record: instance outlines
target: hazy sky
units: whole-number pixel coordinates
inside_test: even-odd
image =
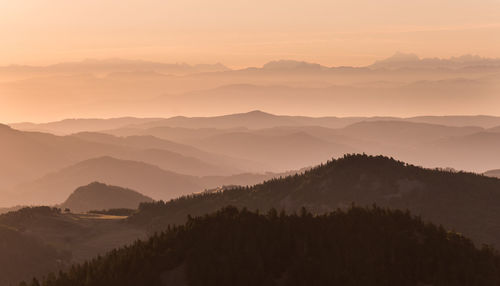
[[[500,0],[368,0],[285,0],[209,0],[19,0],[0,0],[0,65],[13,64],[45,64],[87,58],[103,58],[114,57],[143,59],[170,62],[207,63],[222,62],[232,67],[255,66],[270,60],[284,58],[312,61],[330,65],[364,65],[399,51],[416,53],[426,57],[446,57],[467,54],[477,54],[490,57],[500,57]]]

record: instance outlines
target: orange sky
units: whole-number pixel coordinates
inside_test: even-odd
[[[169,62],[208,63],[221,62],[232,67],[258,66],[267,61],[283,58],[313,61],[328,65],[364,65],[392,54],[396,51],[412,52],[424,57],[444,57],[473,54],[490,57],[500,57],[500,0],[444,0],[440,1],[420,0],[342,0],[338,1],[328,0],[274,0],[232,1],[210,0],[30,0],[21,1],[0,0],[0,65],[15,64],[46,64],[86,58],[107,58],[112,57],[131,58]]]

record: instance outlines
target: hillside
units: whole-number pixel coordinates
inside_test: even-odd
[[[99,210],[123,208],[136,209],[140,203],[154,201],[149,197],[145,196],[135,191],[128,189],[110,185],[103,184],[98,182],[95,182],[88,185],[77,188],[60,207],[64,209],[68,208],[73,212],[85,212],[93,210]]]
[[[398,209],[408,209],[413,213],[437,224],[442,224],[470,237],[479,243],[488,243],[500,245],[500,210],[497,205],[500,200],[500,180],[470,173],[463,173],[426,169],[410,165],[383,156],[349,155],[307,171],[302,174],[268,181],[250,188],[236,188],[217,193],[203,194],[179,198],[165,203],[161,202],[141,205],[139,213],[130,218],[131,223],[148,224],[152,230],[165,228],[167,224],[183,222],[187,214],[200,215],[214,211],[227,205],[232,205],[265,211],[273,207],[295,212],[304,206],[315,213],[323,213],[350,206],[353,201],[358,205],[369,205],[376,204]]]
[[[228,206],[214,214],[190,219],[185,225],[172,228],[143,242],[139,241],[131,246],[113,251],[107,255],[73,267],[67,272],[51,276],[43,280],[41,285],[81,286],[106,285],[219,285],[415,285],[472,285],[476,286],[500,284],[500,256],[490,248],[476,249],[470,240],[412,216],[408,213],[377,208],[368,209],[354,208],[316,217],[304,211],[299,215],[286,215],[271,211],[265,216]],[[27,285],[37,286],[38,281]]]
[[[24,279],[30,279],[35,276],[44,276],[51,272],[66,268],[70,265],[104,253],[114,248],[129,244],[138,239],[146,238],[145,230],[123,223],[123,220],[112,217],[93,215],[84,215],[61,212],[61,209],[46,207],[30,207],[10,212],[0,215],[0,262],[0,286],[14,285]]]
[[[25,234],[15,228],[5,226],[0,223],[0,285],[4,286],[11,285],[29,277],[44,275],[48,272],[64,268],[69,263],[69,258],[68,253],[59,252],[35,238]]]

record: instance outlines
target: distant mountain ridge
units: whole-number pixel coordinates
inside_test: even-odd
[[[220,63],[214,64],[203,64],[191,65],[184,63],[175,63],[173,64],[158,62],[138,60],[118,59],[87,59],[82,61],[68,62],[44,66],[10,65],[12,66],[0,66],[0,73],[7,71],[21,73],[39,73],[43,72],[56,73],[109,73],[119,71],[145,71],[143,70],[162,72],[166,74],[171,74],[180,75],[194,73],[226,71],[230,69]]]
[[[233,70],[220,63],[210,64],[169,63],[141,60],[135,60],[115,58],[110,58],[106,59],[86,59],[81,61],[67,62],[43,66],[18,65],[0,66],[0,72],[10,71],[13,72],[39,72],[43,71],[50,72],[104,72],[129,70],[149,70],[167,73],[178,74],[200,73],[207,72],[223,72]],[[476,55],[466,54],[458,57],[442,58],[421,58],[417,55],[412,53],[407,53],[397,52],[390,57],[376,61],[372,64],[363,67],[376,68],[394,68],[417,67],[427,67],[431,68],[444,67],[449,67],[456,68],[469,66],[496,65],[500,65],[500,59],[483,57]],[[327,66],[317,63],[288,59],[278,59],[263,64],[261,68],[270,70],[283,69],[320,69],[325,70],[330,69],[352,67],[354,66]]]
[[[487,66],[500,67],[500,59],[496,58],[486,58],[475,55],[463,55],[458,57],[442,58],[421,58],[415,54],[399,52],[388,58],[377,61],[369,67],[377,69],[382,68],[394,69],[409,68],[433,69],[440,68],[451,68],[456,69],[470,67],[476,67]]]
[[[123,123],[119,123],[120,118],[102,119],[79,119],[65,120],[46,123],[18,123],[8,124],[13,128],[23,130],[43,130],[55,133],[63,132],[67,134],[71,133],[105,131],[112,129],[127,128],[142,128],[140,129],[159,127],[204,128],[231,128],[244,127],[252,129],[279,127],[283,126],[314,125],[332,128],[341,128],[351,124],[363,121],[386,120],[395,120],[436,124],[449,126],[466,127],[476,126],[484,128],[491,128],[500,126],[500,116],[472,115],[429,116],[401,117],[383,117],[379,116],[369,117],[342,117],[330,116],[320,117],[285,115],[278,115],[258,110],[253,110],[248,112],[208,117],[196,117],[176,116],[168,118],[127,118]],[[95,121],[97,127],[79,127],[80,123],[84,126],[84,121]]]

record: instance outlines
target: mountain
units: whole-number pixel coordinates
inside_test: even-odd
[[[469,55],[465,55],[458,57],[452,57],[447,59],[435,58],[421,58],[415,54],[403,53],[399,52],[390,57],[376,62],[369,67],[376,69],[402,69],[406,68],[423,69],[437,69],[441,68],[456,69],[461,69],[471,67],[500,67],[500,59],[484,58],[479,56]]]
[[[112,251],[107,255],[73,267],[66,272],[43,279],[40,284],[36,281],[28,285],[55,285],[67,286],[91,285],[306,285],[497,285],[500,281],[500,258],[497,252],[487,246],[477,250],[469,239],[412,216],[408,213],[377,208],[368,209],[352,208],[344,212],[339,210],[329,214],[316,217],[306,211],[293,215],[279,214],[274,210],[265,215],[227,207],[213,214],[192,218],[184,225],[171,228],[144,241],[139,241],[130,246]]]
[[[477,115],[475,116],[422,116],[412,117],[403,119],[407,121],[424,123],[440,125],[460,127],[475,126],[485,128],[491,128],[500,125],[500,117],[492,116]]]
[[[500,133],[500,126],[497,126],[493,127],[487,130],[487,131],[492,132],[496,132]]]
[[[355,123],[342,129],[340,134],[354,138],[388,144],[389,145],[407,145],[416,144],[424,142],[429,142],[454,136],[468,135],[483,131],[481,127],[455,127],[423,123],[418,123],[399,121],[368,121]]]
[[[413,113],[422,114],[498,114],[498,109],[488,104],[500,104],[493,95],[498,93],[500,86],[498,82],[490,78],[475,78],[454,74],[443,78],[431,77],[425,77],[421,79],[406,79],[400,83],[387,86],[375,86],[359,83],[361,79],[352,84],[340,83],[324,84],[320,86],[295,86],[291,83],[265,83],[227,84],[216,87],[160,96],[152,100],[155,106],[164,106],[170,110],[183,114],[202,114],[202,110],[193,106],[208,106],[213,114],[225,114],[229,112],[242,112],[252,109],[265,110],[275,113],[301,114],[342,115],[347,116],[355,114],[375,115],[379,114],[394,115],[403,114],[394,110],[407,110],[410,105]],[[474,100],[466,95],[473,93],[478,95],[478,100]],[[450,98],[456,98],[462,105],[450,103]],[[383,80],[385,76],[377,76],[375,82]],[[224,105],[217,105],[213,102],[224,102]]]
[[[243,127],[254,129],[276,126],[290,125],[294,125],[298,124],[293,119],[286,116],[279,116],[257,110],[255,110],[250,112],[225,115],[221,116],[207,117],[187,117],[179,116],[142,124],[138,124],[135,126],[143,128],[163,126],[173,127],[194,128],[214,128],[223,129]]]
[[[125,126],[159,120],[159,118],[142,118],[125,117],[121,118],[99,119],[66,119],[64,120],[38,124],[26,122],[27,123],[17,123],[9,124],[12,128],[25,131],[36,131],[50,133],[58,135],[66,135],[85,131],[90,132],[102,131],[103,130],[119,128]]]
[[[500,199],[500,180],[470,173],[435,170],[412,166],[386,157],[362,155],[349,155],[309,170],[301,174],[278,179],[273,179],[250,188],[235,188],[216,193],[202,194],[182,198],[165,203],[142,204],[140,212],[130,218],[131,221],[142,225],[150,223],[151,229],[164,228],[169,224],[183,222],[187,215],[202,215],[216,210],[229,204],[250,209],[265,211],[271,208],[283,209],[289,212],[298,211],[302,206],[315,213],[324,213],[349,206],[352,202],[362,206],[375,204],[398,209],[408,209],[415,214],[435,223],[444,225],[472,238],[478,243],[489,243],[500,246],[500,236],[498,220],[500,213],[497,203]]]
[[[70,196],[71,192],[79,187],[96,181],[137,190],[142,194],[157,200],[168,200],[173,198],[227,185],[253,185],[272,178],[292,173],[245,173],[228,176],[209,176],[201,177],[185,175],[165,170],[153,165],[142,162],[118,159],[107,156],[85,160],[42,177],[19,185],[12,190],[9,205],[22,204],[27,205],[34,204],[38,205],[43,204],[51,205],[60,203]]]
[[[0,171],[3,175],[0,187],[8,187],[20,182],[36,178],[43,174],[60,168],[83,159],[99,150],[108,152],[113,148],[79,140],[75,138],[64,137],[60,137],[49,134],[34,132],[24,132],[12,129],[6,126],[0,126],[0,150],[2,158],[0,162]]]
[[[149,197],[145,196],[135,191],[115,186],[108,185],[97,182],[95,182],[88,185],[77,188],[66,200],[66,201],[59,206],[64,209],[68,208],[73,212],[79,213],[94,210],[100,210],[124,208],[135,209],[139,206],[140,203],[154,201]]]
[[[167,171],[155,166],[140,162],[125,160],[121,160],[110,157],[100,157],[89,159],[47,175],[39,179],[17,186],[14,193],[26,204],[30,203],[39,204],[52,204],[60,202],[66,199],[72,191],[81,186],[97,181],[113,185],[118,185],[140,191],[144,195],[157,199],[168,199],[183,195],[201,191],[205,188],[200,184],[198,177],[178,174],[173,172]]]
[[[37,132],[29,132],[16,130],[4,125],[0,125],[0,154],[3,160],[0,161],[0,171],[4,176],[0,183],[0,189],[7,190],[21,183],[37,179],[49,173],[54,172],[82,161],[98,157],[109,156],[125,160],[134,160],[156,165],[171,171],[201,176],[208,175],[229,175],[263,168],[253,167],[246,170],[246,166],[253,165],[245,161],[207,153],[192,147],[151,137],[114,138],[108,135],[91,133],[68,136],[57,136],[52,134]],[[191,156],[200,156],[201,159]],[[91,181],[83,182],[85,185]]]
[[[176,75],[184,75],[193,73],[212,72],[226,71],[230,69],[219,63],[215,64],[205,64],[191,65],[183,63],[179,63],[173,64],[138,60],[116,59],[87,59],[79,62],[68,62],[45,66],[23,66],[19,65],[5,66],[0,66],[0,74],[9,75],[12,77],[18,77],[35,76],[55,74],[82,73],[92,73],[101,75],[110,73],[140,71],[152,71],[160,73]]]
[[[329,68],[319,64],[306,62],[302,61],[286,60],[279,60],[277,61],[271,61],[267,63],[262,66],[262,69],[267,70],[305,70],[305,69],[314,71],[315,70],[325,70]]]
[[[500,125],[500,117],[479,115],[475,116],[420,116],[404,118],[400,117],[336,117],[332,116],[318,117],[280,115],[272,114],[258,110],[254,110],[249,112],[209,117],[189,117],[177,116],[169,118],[134,118],[130,117],[103,119],[68,119],[45,123],[17,123],[9,124],[12,128],[25,131],[36,131],[64,135],[85,132],[97,132],[113,134],[119,136],[139,135],[140,132],[169,140],[178,141],[173,138],[191,137],[194,135],[184,134],[181,132],[213,132],[224,132],[219,129],[239,129],[243,128],[252,129],[270,128],[288,126],[316,126],[330,128],[342,128],[352,124],[364,121],[375,121],[388,120],[405,121],[459,127],[466,127],[475,126],[485,128],[492,128]],[[171,133],[182,133],[177,136],[167,137],[158,136],[152,133],[163,131],[163,136],[167,136]],[[234,91],[238,91],[239,86],[233,86]],[[257,91],[258,87],[254,87]]]
[[[500,144],[500,133],[487,132],[480,132],[467,135],[450,137],[434,142],[427,147],[433,151],[432,157],[435,162],[446,162],[450,166],[460,169],[470,169],[477,170],[482,173],[486,170],[497,168],[500,160],[500,151],[498,147]]]
[[[485,176],[500,178],[500,169],[496,169],[494,170],[490,170],[484,173]]]
[[[149,136],[139,136],[117,137],[102,133],[83,132],[71,135],[77,138],[96,143],[113,145],[132,149],[132,152],[121,153],[115,152],[114,156],[125,159],[132,160],[141,161],[156,165],[164,169],[173,171],[184,174],[201,176],[210,175],[229,175],[243,172],[243,170],[252,170],[252,166],[249,161],[241,160],[217,154],[209,153],[188,145],[182,144],[148,135]]]
[[[417,57],[400,55],[389,60],[367,67],[327,67],[317,64],[297,61],[283,60],[269,62],[261,67],[236,70],[229,70],[222,67],[195,69],[188,68],[186,72],[171,72],[165,66],[141,62],[126,63],[122,61],[110,62],[90,61],[47,68],[26,69],[17,66],[18,73],[0,69],[0,88],[2,95],[0,114],[12,120],[25,120],[38,121],[57,118],[97,118],[119,116],[126,113],[134,117],[149,116],[180,115],[199,116],[209,110],[211,114],[226,114],[232,112],[245,112],[252,108],[277,113],[337,115],[375,114],[404,115],[410,105],[413,114],[498,114],[498,99],[500,66],[498,59],[488,59],[469,56],[449,59],[421,59]],[[39,96],[40,89],[44,91],[44,97]],[[473,99],[468,94],[476,94]]]

